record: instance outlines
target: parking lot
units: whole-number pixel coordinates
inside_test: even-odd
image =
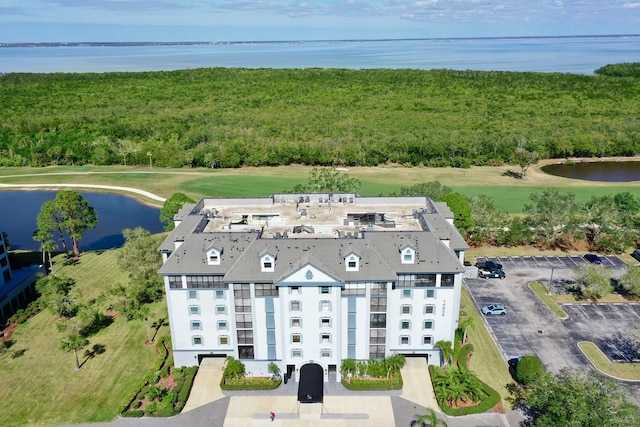
[[[591,364],[577,347],[577,343],[584,340],[596,343],[611,360],[620,362],[637,360],[638,356],[629,340],[633,332],[640,336],[640,330],[635,328],[640,322],[640,304],[602,304],[598,303],[562,304],[561,306],[569,315],[569,319],[561,320],[527,287],[532,281],[541,281],[558,292],[565,292],[563,285],[574,281],[573,269],[587,261],[579,256],[536,257],[498,257],[490,259],[503,265],[506,276],[505,280],[470,278],[466,279],[466,286],[477,308],[496,303],[504,304],[508,313],[503,316],[485,316],[484,319],[490,333],[496,341],[505,361],[513,357],[531,354],[539,357],[546,369],[556,372],[563,368],[592,368]],[[616,256],[602,256],[602,265],[612,270],[614,276],[624,272],[625,263]],[[629,387],[634,391],[636,401],[640,401],[640,384]]]

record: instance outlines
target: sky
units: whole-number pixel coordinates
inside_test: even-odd
[[[640,34],[640,0],[327,0],[38,0],[0,0],[0,43],[41,42],[106,42],[247,41],[314,40],[480,37],[600,35]]]

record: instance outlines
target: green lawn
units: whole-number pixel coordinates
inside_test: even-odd
[[[477,310],[470,297],[466,289],[463,286],[461,298],[461,312],[465,314],[460,320],[464,320],[464,318],[469,316],[474,318],[473,325],[467,330],[468,340],[474,345],[474,351],[470,361],[469,368],[484,382],[490,386],[499,393],[502,398],[503,407],[508,410],[510,405],[506,399],[509,395],[505,385],[513,381],[506,363],[492,338],[486,328],[481,315]]]
[[[306,182],[311,167],[296,165],[286,167],[225,169],[165,169],[137,167],[97,167],[93,166],[33,168],[0,168],[0,184],[75,183],[111,185],[140,188],[167,198],[176,191],[184,192],[195,199],[206,197],[262,197],[291,188],[296,184]],[[473,167],[468,169],[383,166],[348,168],[348,173],[362,183],[358,193],[368,196],[384,195],[418,183],[437,181],[464,195],[471,196],[485,195],[492,198],[498,208],[511,214],[519,214],[532,193],[552,188],[562,192],[573,192],[578,202],[584,202],[592,197],[628,191],[640,198],[640,182],[619,183],[615,184],[568,179],[545,174],[536,167],[531,169],[524,179],[515,179],[504,175],[505,171],[514,168],[509,166],[487,167]],[[74,173],[70,175],[57,175],[61,173]]]
[[[31,425],[44,426],[112,420],[117,416],[125,397],[137,387],[157,358],[154,346],[143,344],[147,338],[146,327],[142,321],[127,322],[121,318],[117,318],[114,323],[94,336],[89,337],[90,343],[89,348],[95,344],[103,344],[105,352],[86,361],[80,371],[75,371],[75,361],[73,353],[66,353],[59,349],[60,343],[65,334],[56,327],[56,320],[50,312],[44,311],[17,328],[12,338],[15,342],[11,350],[24,351],[22,356],[12,358],[11,351],[0,357],[0,400],[2,407],[0,414],[0,423],[3,427]],[[79,265],[62,267],[59,271],[76,280],[76,287],[82,291],[83,300],[87,300],[94,297],[109,284],[127,280],[126,274],[118,268],[115,259],[117,251],[106,251],[100,254],[90,253],[84,255]],[[160,302],[153,306],[156,318],[167,318],[166,303]],[[166,327],[160,331],[160,335],[169,333]],[[85,359],[82,350],[80,361]]]

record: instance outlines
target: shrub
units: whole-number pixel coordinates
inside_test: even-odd
[[[144,413],[144,411],[140,410],[133,410],[131,411],[123,412],[121,415],[124,417],[136,418],[143,417]]]
[[[137,400],[132,403],[131,408],[136,409],[137,409],[142,405],[142,401],[138,400]]]
[[[528,385],[535,381],[543,372],[542,365],[540,359],[536,356],[525,356],[519,360],[516,366],[515,375],[515,380],[524,385]]]

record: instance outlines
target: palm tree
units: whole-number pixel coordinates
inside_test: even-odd
[[[445,364],[450,364],[453,356],[453,350],[451,341],[444,340],[440,340],[435,343],[435,347],[439,347],[442,353],[443,358],[445,362]]]
[[[439,418],[436,412],[432,409],[427,408],[427,413],[419,417],[416,422],[416,425],[422,427],[422,426],[437,427],[437,426],[448,427],[448,424],[443,420]]]
[[[45,251],[49,259],[49,270],[51,271],[53,267],[52,263],[52,259],[51,252],[52,252],[58,249],[58,247],[57,243],[53,240],[50,239],[45,241],[41,243],[41,249],[44,255]],[[43,258],[44,260],[44,256],[43,254]]]
[[[89,344],[89,340],[78,334],[71,334],[62,340],[60,348],[65,352],[69,352],[73,351],[75,356],[76,364],[76,370],[80,370],[81,367],[78,356],[78,350],[83,348]]]
[[[400,370],[406,363],[406,359],[404,355],[395,353],[386,359],[388,369],[387,378],[391,377],[391,374],[396,372]]]
[[[149,151],[146,153],[149,158],[149,167],[152,168],[152,158],[153,154]]]
[[[470,316],[465,318],[461,323],[460,321],[458,328],[462,330],[463,332],[463,340],[462,338],[463,345],[466,341],[467,337],[467,330],[469,327],[473,328],[475,318]]]

